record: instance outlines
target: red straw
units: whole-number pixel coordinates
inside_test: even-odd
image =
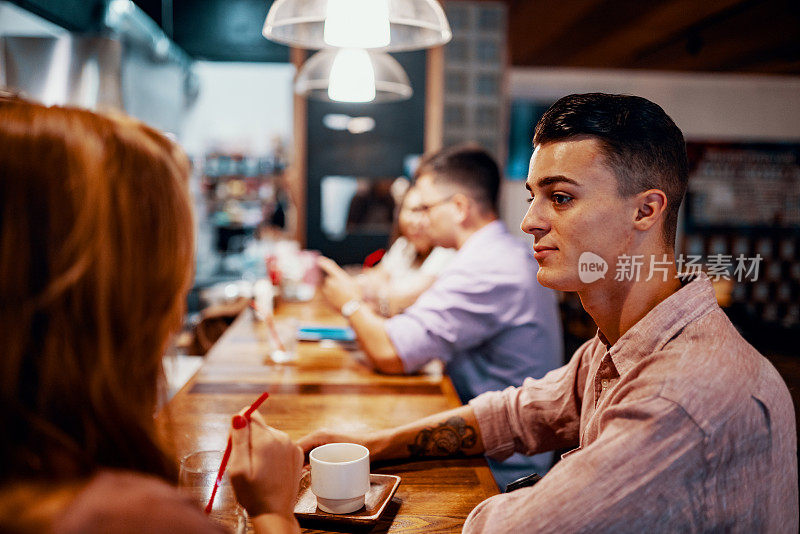
[[[205,508],[205,513],[208,514],[211,512],[216,493],[220,484],[232,450],[232,441],[229,436],[227,443],[226,449],[225,449],[217,477],[214,484],[210,498]]]
[[[245,411],[244,416],[249,422],[250,417],[254,411],[258,409],[263,402],[268,398],[269,394],[266,391],[260,395],[258,399],[252,403],[250,407]]]
[[[384,249],[378,249],[368,255],[365,259],[363,263],[363,268],[370,268],[375,266],[384,257],[386,250]]]
[[[232,449],[232,441],[230,436],[229,436],[218,473],[217,477],[214,484],[210,498],[205,509],[205,513],[209,514],[213,508],[213,504],[218,488],[221,483]],[[268,392],[264,392],[251,405],[245,412],[243,416],[245,419],[249,421],[252,414],[269,396]]]

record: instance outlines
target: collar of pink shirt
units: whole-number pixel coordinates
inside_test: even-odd
[[[684,284],[679,290],[657,305],[623,335],[614,345],[610,347],[604,335],[598,329],[597,338],[606,346],[608,353],[620,375],[631,369],[641,358],[659,350],[683,330],[685,326],[717,308],[718,306],[711,281],[705,273],[701,273]]]

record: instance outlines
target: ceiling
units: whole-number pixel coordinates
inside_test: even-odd
[[[800,0],[503,0],[508,7],[510,60],[514,66],[552,66],[800,74]],[[176,41],[192,55],[212,58],[234,54],[250,57],[266,52],[265,43],[259,32],[271,2],[262,0],[171,0]],[[134,0],[160,24],[162,0]],[[216,40],[222,47],[208,47],[208,39]]]
[[[495,0],[508,5],[510,62],[515,66],[544,66],[641,69],[657,70],[766,73],[800,75],[800,0]],[[288,49],[261,37],[261,28],[272,0],[133,0],[191,55],[199,59],[235,61],[288,61]],[[102,8],[102,0],[12,0],[72,29],[85,32],[91,27],[86,22]]]
[[[800,0],[506,0],[509,10],[510,57],[512,65],[621,68],[666,70],[800,74]]]

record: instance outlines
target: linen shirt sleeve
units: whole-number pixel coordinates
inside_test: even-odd
[[[604,411],[600,422],[601,430],[597,440],[587,447],[568,454],[535,486],[489,498],[474,509],[465,523],[464,532],[562,532],[614,531],[641,532],[653,529],[663,531],[666,524],[672,531],[702,531],[704,507],[702,432],[679,406],[664,398],[653,396],[646,399],[622,402]]]
[[[501,392],[487,392],[471,400],[469,404],[474,410],[480,429],[487,456],[501,460],[516,452],[522,452],[529,455],[551,450],[577,446],[580,424],[580,410],[591,350],[592,341],[587,341],[573,356],[567,364],[548,373],[540,379],[527,378],[520,388],[509,387]]]
[[[498,277],[486,276],[479,279],[465,272],[454,272],[443,276],[408,309],[386,321],[385,330],[402,362],[406,373],[414,372],[433,359],[449,360],[455,352],[467,350],[479,345],[507,326],[504,315],[508,302],[513,301],[517,287],[512,283],[505,282]]]

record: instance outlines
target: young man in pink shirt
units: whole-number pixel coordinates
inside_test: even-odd
[[[639,97],[593,93],[567,96],[555,103],[537,125],[527,186],[531,203],[520,227],[533,236],[540,283],[556,290],[575,291],[598,326],[597,336],[585,343],[565,366],[538,380],[529,379],[520,387],[482,394],[465,406],[405,426],[358,436],[319,431],[300,440],[305,451],[327,441],[364,442],[374,459],[485,453],[501,459],[516,451],[531,454],[554,449],[572,448],[537,484],[487,499],[474,509],[463,527],[468,532],[548,531],[793,532],[798,530],[797,450],[794,411],[787,387],[770,363],[742,338],[717,304],[707,275],[681,276],[676,270],[674,249],[678,212],[689,179],[683,134],[658,105]],[[419,437],[470,426],[479,438],[443,447],[419,447]]]

